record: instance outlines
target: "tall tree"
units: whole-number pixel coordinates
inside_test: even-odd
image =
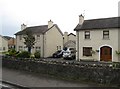
[[[28,49],[28,52],[31,53],[31,50],[35,43],[35,38],[32,33],[32,32],[28,30],[27,32],[26,30],[25,38],[24,36],[25,42],[24,43]]]

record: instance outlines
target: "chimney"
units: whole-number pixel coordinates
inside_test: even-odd
[[[64,32],[64,45],[67,41],[68,43],[68,32]]]
[[[84,21],[84,17],[81,13],[81,15],[79,15],[79,25],[82,25]]]
[[[21,24],[21,30],[25,30],[23,29],[27,28],[27,24],[26,26],[23,22],[23,24]]]
[[[52,27],[53,25],[53,21],[49,20],[51,21],[48,21],[48,29]]]

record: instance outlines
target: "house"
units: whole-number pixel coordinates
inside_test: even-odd
[[[7,52],[8,50],[8,43],[7,39],[6,39],[2,36],[0,34],[0,52]]]
[[[68,34],[68,32],[64,32],[63,45],[65,47],[76,48],[76,35],[72,33]]]
[[[84,16],[80,15],[79,18],[79,23],[74,30],[76,31],[76,41],[77,39],[76,48],[77,51],[76,56],[76,60],[80,61],[81,60],[89,60],[106,61],[112,61],[116,62],[120,61],[120,55],[119,57],[116,53],[116,51],[120,51],[120,25],[118,21],[120,21],[120,17],[105,18],[97,19],[88,20],[84,20]]]
[[[41,57],[48,57],[52,56],[53,53],[58,50],[63,49],[63,34],[59,28],[57,24],[52,24],[54,23],[50,20],[49,22],[48,20],[48,25],[35,26],[29,27],[28,27],[24,24],[21,25],[21,31],[20,31],[15,34],[16,36],[16,50],[18,51],[22,51],[27,50],[27,49],[24,43],[24,39],[23,37],[25,36],[25,32],[28,30],[32,32],[35,38],[35,44],[33,48],[32,49],[32,53],[35,53],[36,51],[40,51],[41,55]]]
[[[4,36],[4,39],[5,37],[8,41],[8,49],[10,49],[14,48],[15,50],[16,40],[16,39],[12,37],[8,36]]]

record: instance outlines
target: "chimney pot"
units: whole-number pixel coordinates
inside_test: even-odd
[[[84,21],[84,17],[81,13],[81,15],[79,15],[79,25],[82,25]]]
[[[28,26],[23,23],[21,26],[21,30],[24,30],[26,28],[28,28],[26,27]]]
[[[52,27],[53,25],[53,21],[51,20],[49,21],[48,22],[48,29]]]

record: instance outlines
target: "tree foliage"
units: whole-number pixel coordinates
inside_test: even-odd
[[[34,46],[35,42],[35,38],[32,33],[31,31],[26,31],[25,38],[24,36],[25,42],[24,43],[28,49],[28,52],[32,53],[31,52],[31,48]]]

